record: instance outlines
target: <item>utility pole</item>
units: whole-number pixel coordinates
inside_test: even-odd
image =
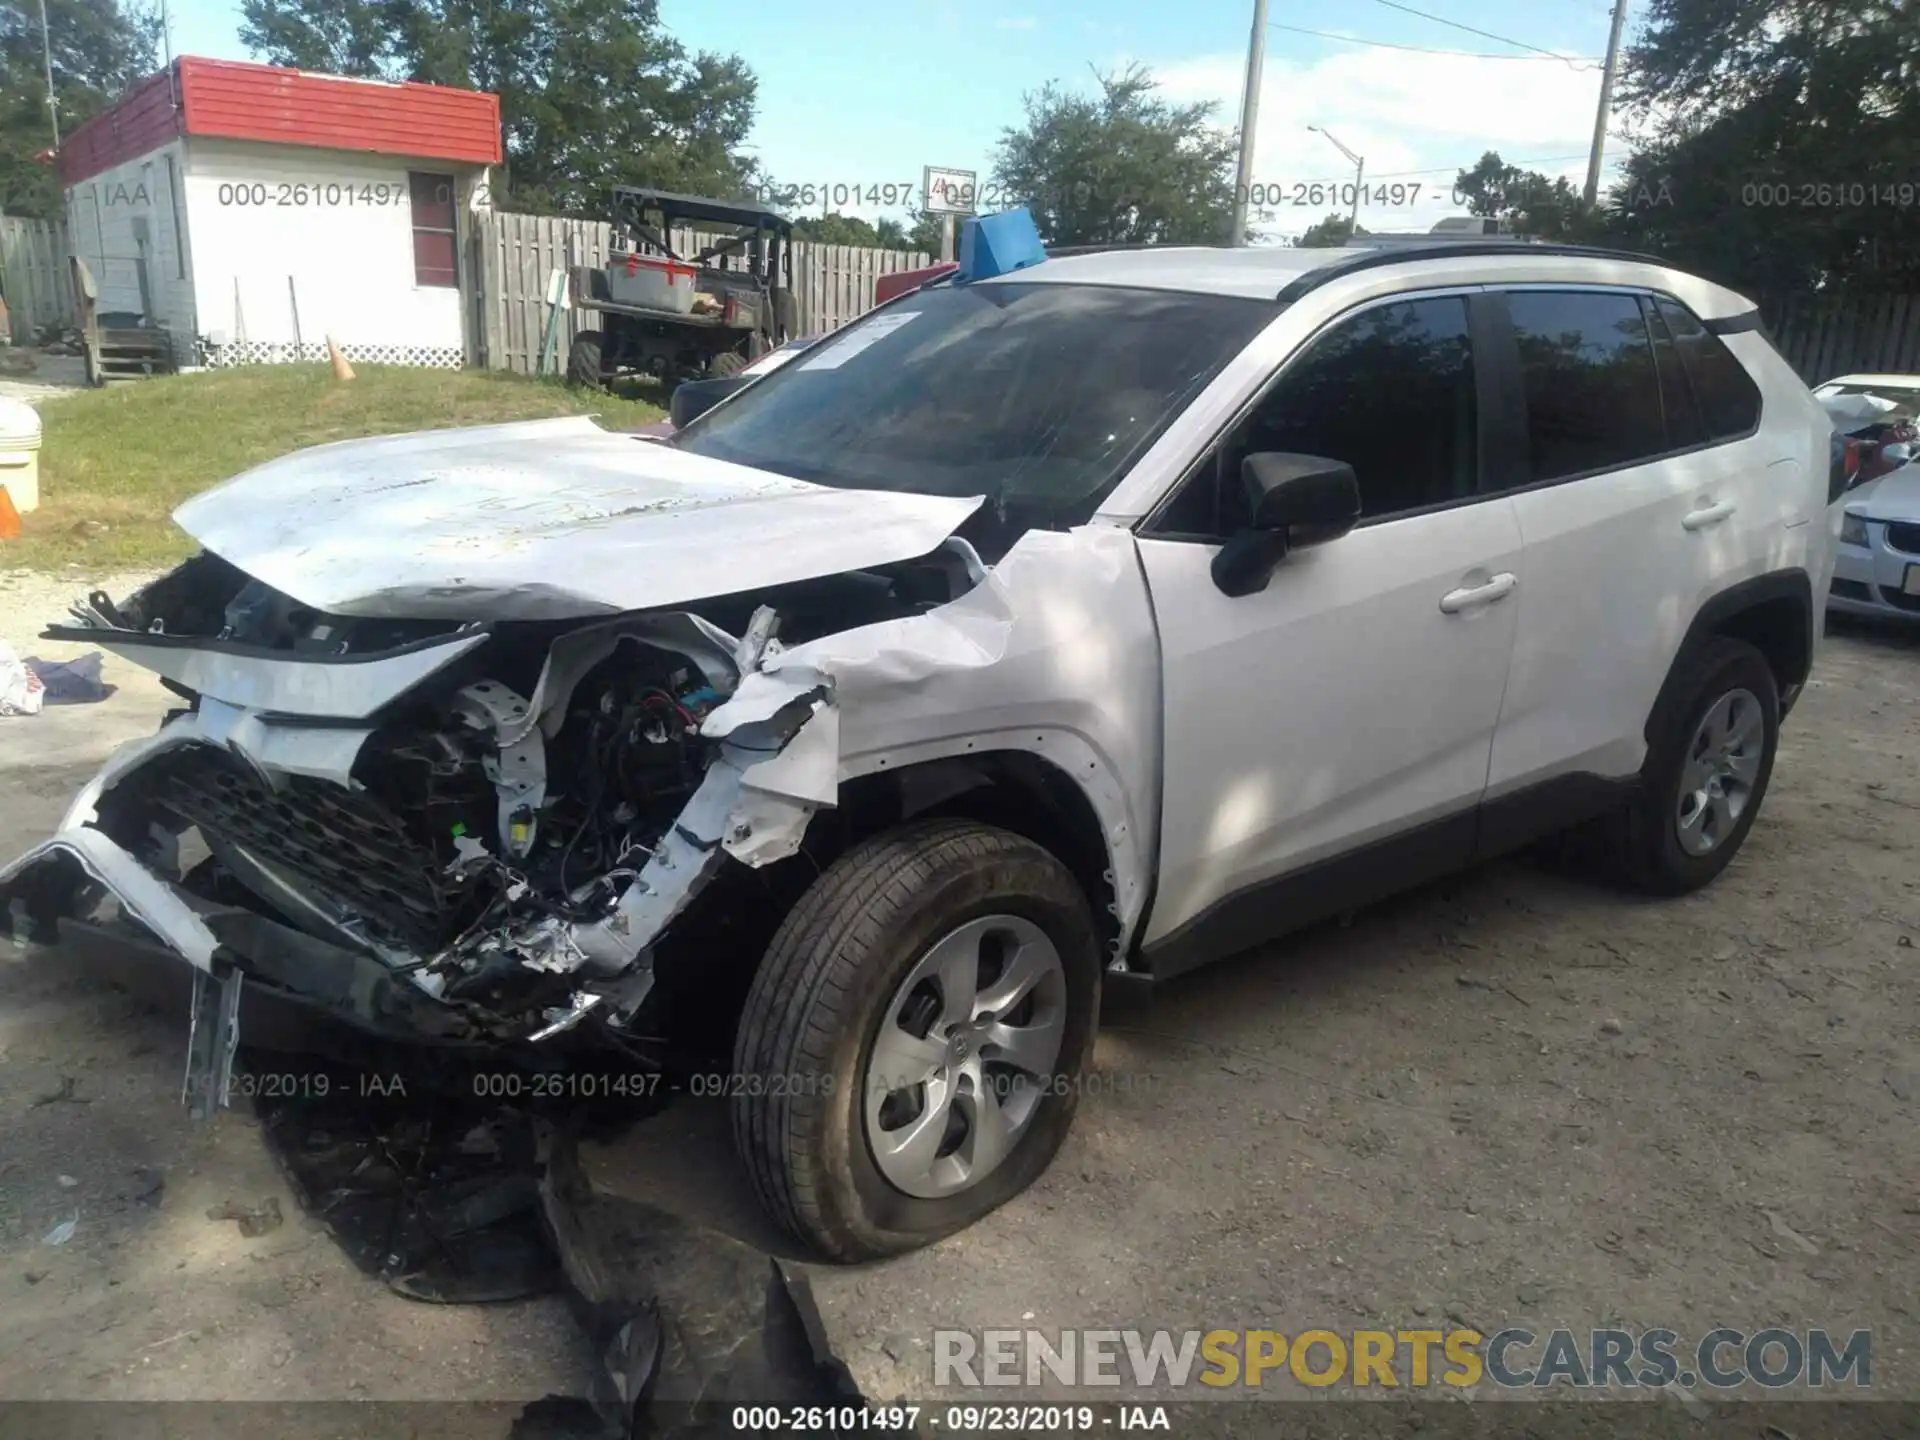
[[[1240,125],[1240,143],[1235,190],[1232,207],[1232,230],[1227,243],[1236,247],[1245,244],[1249,198],[1252,184],[1259,99],[1263,68],[1267,9],[1266,0],[1255,0]]]
[[[45,0],[39,0],[39,15],[43,38],[43,54],[50,123],[52,127],[54,147],[57,151],[61,141],[59,125],[57,100],[54,88],[50,37]]]
[[[1610,37],[1606,53],[1587,175],[1583,192],[1584,204],[1590,208],[1596,203],[1608,121],[1626,12],[1626,0],[1616,0],[1612,11]]]

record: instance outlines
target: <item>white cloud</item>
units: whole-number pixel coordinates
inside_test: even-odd
[[[1337,203],[1292,205],[1296,185],[1351,183],[1355,170],[1324,136],[1308,131],[1309,124],[1322,127],[1364,158],[1367,182],[1402,186],[1405,201],[1418,185],[1418,198],[1394,208],[1362,202],[1361,225],[1386,230],[1423,230],[1443,215],[1461,213],[1450,197],[1454,174],[1491,148],[1508,161],[1583,183],[1599,83],[1598,71],[1547,61],[1514,61],[1371,49],[1334,54],[1310,63],[1269,56],[1264,68],[1254,170],[1256,183],[1279,188],[1285,203],[1271,210],[1258,227],[1266,238],[1294,235],[1328,213],[1351,208]],[[1217,102],[1219,123],[1235,126],[1244,76],[1244,56],[1224,53],[1155,64],[1151,67],[1168,100]],[[1625,146],[1609,146],[1609,162],[1622,158]]]

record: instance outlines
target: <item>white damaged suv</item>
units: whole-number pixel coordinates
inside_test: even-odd
[[[1736,294],[1640,256],[1467,240],[1398,250],[1155,250],[1060,257],[991,278],[941,280],[886,305],[659,441],[565,419],[337,443],[261,466],[178,510],[202,553],[130,598],[93,595],[48,635],[93,643],[160,673],[183,701],[156,736],[123,749],[77,799],[58,834],[0,872],[0,914],[28,941],[89,925],[158,940],[197,970],[189,1091],[224,1099],[243,985],[372,1033],[562,1067],[730,1044],[735,1136],[769,1211],[825,1255],[850,1260],[913,1248],[974,1221],[1031,1183],[1063,1142],[1092,1049],[1103,979],[1167,976],[1563,828],[1590,822],[1632,882],[1668,894],[1708,883],[1737,852],[1765,796],[1782,719],[1810,674],[1833,562],[1829,422]]]

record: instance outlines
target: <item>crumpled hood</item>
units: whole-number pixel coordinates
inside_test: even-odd
[[[480,620],[555,619],[668,606],[913,558],[933,550],[977,508],[982,500],[828,488],[682,452],[665,445],[603,430],[585,416],[354,440],[313,448],[264,464],[182,504],[173,519],[206,549],[306,605],[331,614]]]

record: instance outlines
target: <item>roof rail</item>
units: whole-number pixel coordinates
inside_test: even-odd
[[[1411,245],[1342,253],[1342,258],[1304,272],[1281,289],[1276,298],[1282,302],[1292,302],[1330,282],[1361,271],[1422,260],[1464,258],[1516,254],[1613,260],[1671,268],[1668,262],[1652,255],[1567,244],[1534,242],[1518,244],[1506,237],[1482,237],[1466,240],[1449,240],[1429,246]]]
[[[1095,244],[1062,246],[1047,246],[1048,258],[1056,258],[1126,251],[1134,251],[1177,248],[1182,249],[1221,249],[1234,248],[1220,245],[1194,245],[1180,244],[1173,245],[1151,242],[1115,242]]]

